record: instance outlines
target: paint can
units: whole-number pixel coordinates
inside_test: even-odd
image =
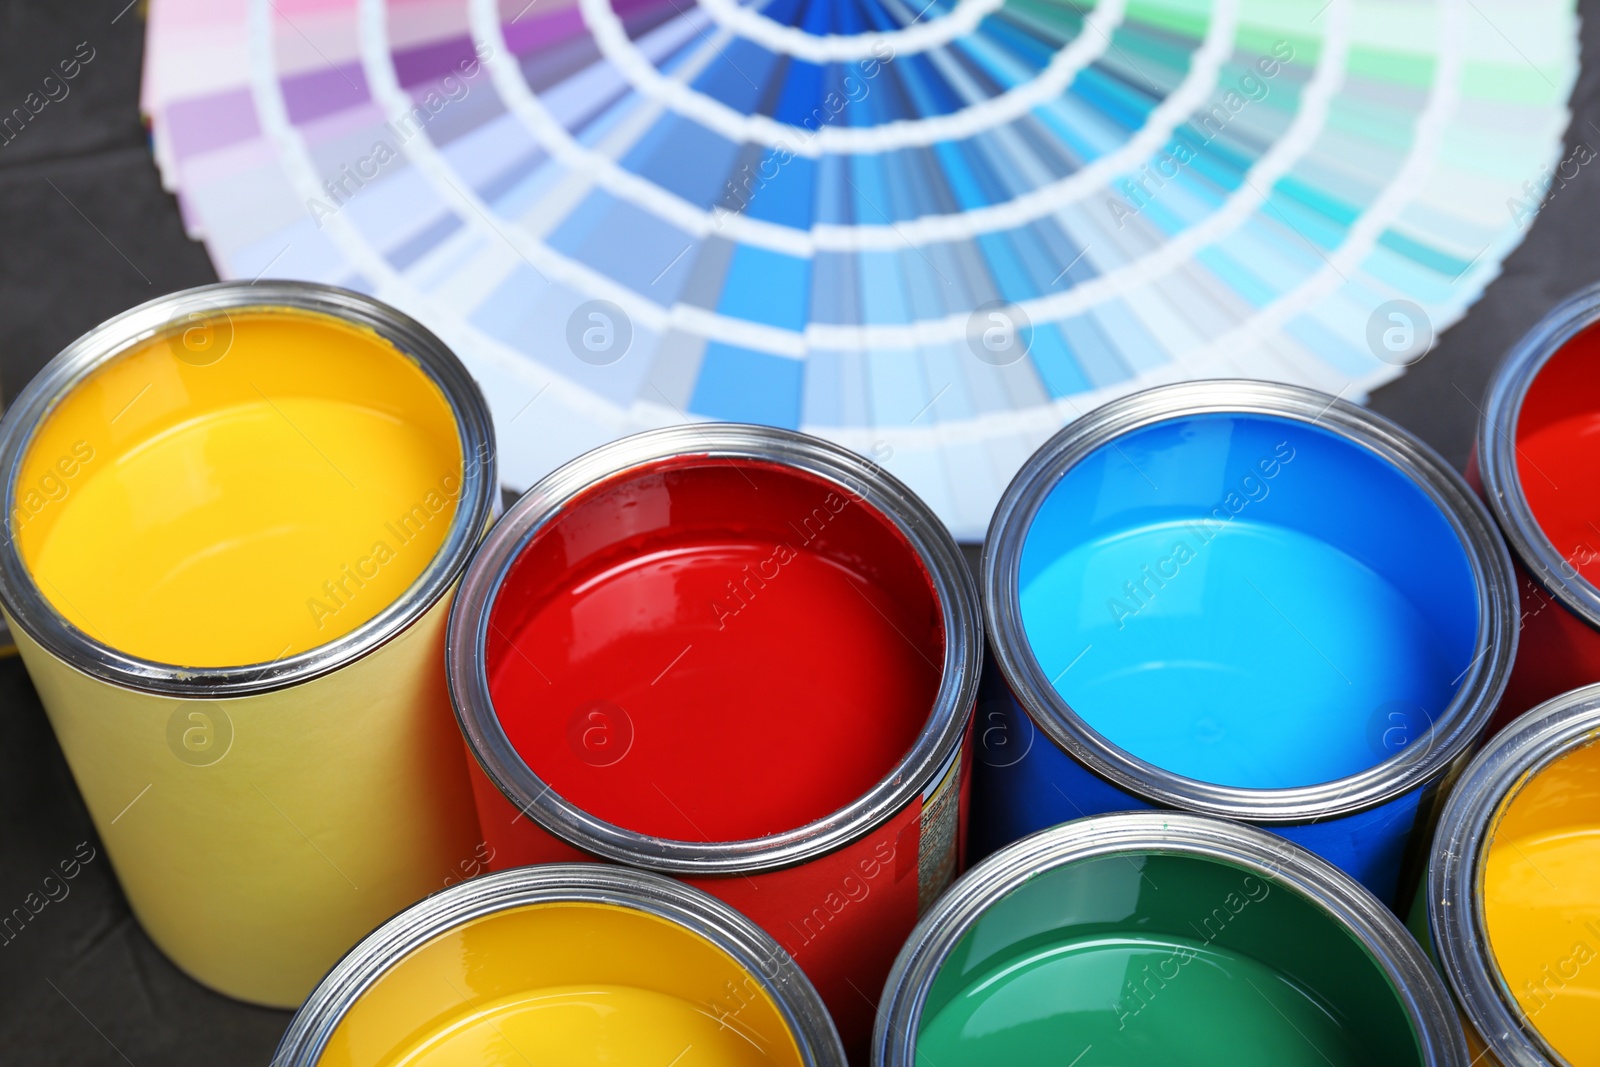
[[[1478,484],[1517,562],[1522,632],[1516,661],[1494,729],[1558,694],[1600,680],[1600,502],[1600,476],[1593,461],[1593,429],[1600,420],[1600,285],[1579,291],[1549,312],[1504,358],[1489,385],[1481,412],[1469,479]]]
[[[646,432],[604,446],[562,467],[529,491],[490,533],[467,575],[451,616],[447,657],[452,700],[477,769],[474,785],[483,834],[502,865],[595,858],[677,876],[736,906],[777,940],[815,983],[853,1057],[866,1051],[876,991],[917,916],[954,876],[961,851],[968,775],[967,738],[977,686],[981,646],[976,589],[956,546],[933,513],[897,480],[853,452],[796,432],[732,424],[700,424]]]
[[[165,296],[115,317],[65,348],[24,390],[0,427],[0,469],[5,470],[7,539],[0,551],[0,594],[21,653],[132,910],[153,940],[181,969],[208,986],[241,1000],[293,1008],[352,943],[384,918],[441,885],[478,842],[467,775],[448,703],[442,655],[449,600],[498,501],[489,411],[476,385],[447,347],[419,324],[371,298],[336,288],[290,282],[224,283]]]
[[[1150,806],[1196,812],[1267,826],[1327,858],[1388,902],[1410,898],[1441,789],[1469,757],[1503,690],[1517,641],[1511,563],[1481,502],[1432,450],[1379,416],[1313,391],[1262,381],[1210,381],[1160,387],[1106,404],[1059,432],[1026,463],[998,505],[985,548],[982,583],[992,660],[976,728],[973,833],[975,858],[1039,828],[1086,815]]]
[[[1469,1057],[1444,987],[1413,939],[1381,902],[1332,865],[1280,837],[1249,826],[1201,816],[1149,811],[1085,818],[1036,834],[1001,850],[963,876],[920,922],[890,975],[873,1044],[874,1067],[965,1067],[1113,1063],[1134,1067],[1172,1063],[1221,1067],[1296,1064],[1468,1067]]]
[[[733,908],[681,882],[646,872],[591,864],[553,864],[512,869],[462,882],[407,909],[364,938],[333,968],[292,1020],[272,1061],[274,1067],[370,1067],[401,1062],[419,1067],[464,1063],[696,1063],[725,1067],[843,1067],[845,1060],[836,1032],[812,985],[774,941]]]
[[[1426,885],[1427,931],[1441,970],[1456,998],[1475,1052],[1487,1048],[1484,1060],[1512,1067],[1600,1064],[1600,1038],[1594,1005],[1600,994],[1600,686],[1590,686],[1557,697],[1522,716],[1492,738],[1464,772],[1441,816]]]

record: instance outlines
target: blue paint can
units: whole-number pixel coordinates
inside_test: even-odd
[[[1059,432],[1024,465],[997,507],[985,547],[982,578],[991,657],[976,730],[971,840],[975,859],[1034,831],[1081,816],[1152,806],[1208,814],[1263,825],[1323,856],[1392,904],[1421,872],[1415,849],[1433,822],[1443,787],[1470,757],[1505,687],[1517,643],[1517,598],[1510,558],[1484,508],[1459,475],[1422,443],[1369,411],[1313,391],[1261,381],[1212,381],[1163,386],[1104,405]]]

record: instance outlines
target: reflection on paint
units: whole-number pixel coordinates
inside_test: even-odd
[[[770,836],[824,817],[863,796],[903,758],[932,712],[945,658],[942,616],[928,575],[911,546],[883,514],[839,486],[769,462],[688,457],[635,470],[606,481],[571,503],[521,552],[496,598],[486,656],[491,696],[507,735],[534,771],[563,797],[596,817],[631,830],[677,840],[726,841]]]
[[[1506,985],[1530,1023],[1572,1067],[1600,1066],[1600,744],[1591,743],[1560,758],[1528,780],[1505,807],[1485,855],[1482,884],[1484,916],[1492,950]]]
[[[308,312],[252,311],[223,315],[141,344],[88,376],[45,417],[20,467],[10,522],[27,565],[51,605],[76,626],[114,649],[157,662],[192,667],[223,667],[270,661],[318,647],[359,627],[402,596],[435,556],[451,525],[462,487],[463,457],[454,415],[440,388],[412,361],[372,331]]]
[[[319,1060],[319,1067],[474,1067],[484,1064],[535,1064],[539,1067],[592,1067],[599,1064],[656,1064],[677,1067],[800,1067],[799,1050],[776,1005],[751,974],[707,940],[667,920],[615,905],[563,903],[533,905],[493,914],[448,931],[412,951],[368,989],[343,1017]]]
[[[1144,761],[1191,779],[1244,788],[1290,788],[1329,781],[1364,771],[1425,733],[1449,705],[1472,656],[1478,623],[1474,580],[1460,542],[1443,513],[1407,475],[1371,451],[1312,425],[1277,417],[1217,414],[1175,418],[1125,434],[1081,459],[1050,490],[1033,519],[1020,557],[1019,590],[1024,633],[1045,675],[1072,709],[1107,740]]]
[[[1420,1062],[1414,1034],[1392,985],[1353,936],[1302,897],[1260,874],[1196,857],[1131,853],[1073,862],[1035,877],[988,908],[946,958],[927,997],[917,1041],[918,1067],[1058,1067],[1078,1063],[1150,1067],[1179,1063],[1204,1067],[1412,1065]]]

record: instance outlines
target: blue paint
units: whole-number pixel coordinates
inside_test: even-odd
[[[1177,417],[1120,436],[1077,462],[1046,491],[1024,537],[1016,571],[1024,641],[1075,720],[1139,760],[1184,777],[1245,789],[1290,788],[1335,780],[1366,770],[1421,742],[1453,698],[1473,655],[1479,624],[1476,579],[1453,526],[1419,484],[1373,451],[1312,424],[1269,416],[1220,413]],[[1145,796],[1113,784],[1058,745],[1023,709],[1001,671],[989,664],[975,727],[971,853],[975,860],[1027,834],[1082,816],[1157,806]],[[1414,865],[1446,767],[1437,778],[1377,805],[1339,816],[1262,825],[1325,857],[1392,905]]]
[[[1319,427],[1272,417],[1215,414],[1172,419],[1120,437],[1073,466],[1047,494],[1024,541],[1019,572],[1021,611],[1028,644],[1063,700],[1095,731],[1141,760],[1191,779],[1247,788],[1286,788],[1332,781],[1367,769],[1427,728],[1447,707],[1472,656],[1478,624],[1475,585],[1466,555],[1448,521],[1422,490],[1385,459]]]

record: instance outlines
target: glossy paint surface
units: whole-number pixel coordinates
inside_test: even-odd
[[[321,1067],[456,1067],[530,1062],[543,1067],[598,1067],[605,1064],[673,1064],[677,1067],[799,1067],[799,1050],[777,1006],[750,973],[705,938],[666,920],[617,905],[575,903],[530,905],[477,919],[420,945],[379,978],[344,1015],[318,1062]]]
[[[1416,1064],[1417,1046],[1395,991],[1355,939],[1329,917],[1281,885],[1228,864],[1186,856],[1130,853],[1080,861],[1040,875],[992,905],[950,953],[931,989],[918,1031],[918,1063],[927,1067],[974,1067],[985,1064],[1031,1067],[1078,1062],[1140,1067],[1174,1063],[1259,1067],[1284,1064]]]
[[[1245,788],[1284,788],[1326,782],[1360,772],[1418,740],[1448,705],[1471,656],[1477,628],[1476,589],[1454,528],[1424,491],[1379,455],[1312,425],[1266,416],[1204,415],[1171,420],[1124,435],[1073,465],[1047,495],[1026,535],[1019,574],[1021,614],[1029,646],[1058,693],[1090,727],[1132,755],[1183,777]]]
[[[1600,744],[1590,743],[1558,759],[1528,780],[1505,807],[1486,850],[1482,876],[1483,909],[1490,945],[1506,985],[1529,1022],[1572,1067],[1600,1066]]]
[[[495,600],[487,659],[492,701],[508,736],[532,769],[561,795],[594,816],[632,830],[677,840],[720,841],[755,838],[805,825],[854,801],[890,772],[911,745],[932,709],[944,659],[941,616],[928,576],[908,543],[882,514],[834,484],[774,464],[689,457],[614,477],[569,505],[520,553]]]
[[[1315,999],[1252,957],[1205,947],[1191,938],[1090,937],[1049,945],[1010,962],[930,1020],[919,1039],[920,1063],[942,1067],[979,1067],[986,1064],[1039,1065],[1070,1062],[1076,1047],[1090,1063],[1097,1049],[1119,1064],[1214,1064],[1218,1067],[1268,1067],[1272,1065],[1329,1063],[1341,1067],[1365,1064],[1349,1029],[1336,1023]],[[1149,975],[1149,987],[1132,997],[1125,990]]]
[[[139,345],[85,379],[48,414],[23,459],[9,521],[30,571],[55,609],[89,635],[122,652],[167,664],[212,668],[265,662],[317,647],[349,632],[391,605],[432,561],[452,522],[462,484],[463,458],[453,413],[442,392],[415,363],[378,334],[323,316],[296,312],[256,311],[235,314]]]
[[[1529,387],[1516,423],[1516,451],[1519,481],[1530,508],[1541,529],[1562,556],[1591,584],[1600,584],[1600,464],[1593,461],[1600,447],[1600,332],[1592,326],[1570,340],[1547,361]]]

